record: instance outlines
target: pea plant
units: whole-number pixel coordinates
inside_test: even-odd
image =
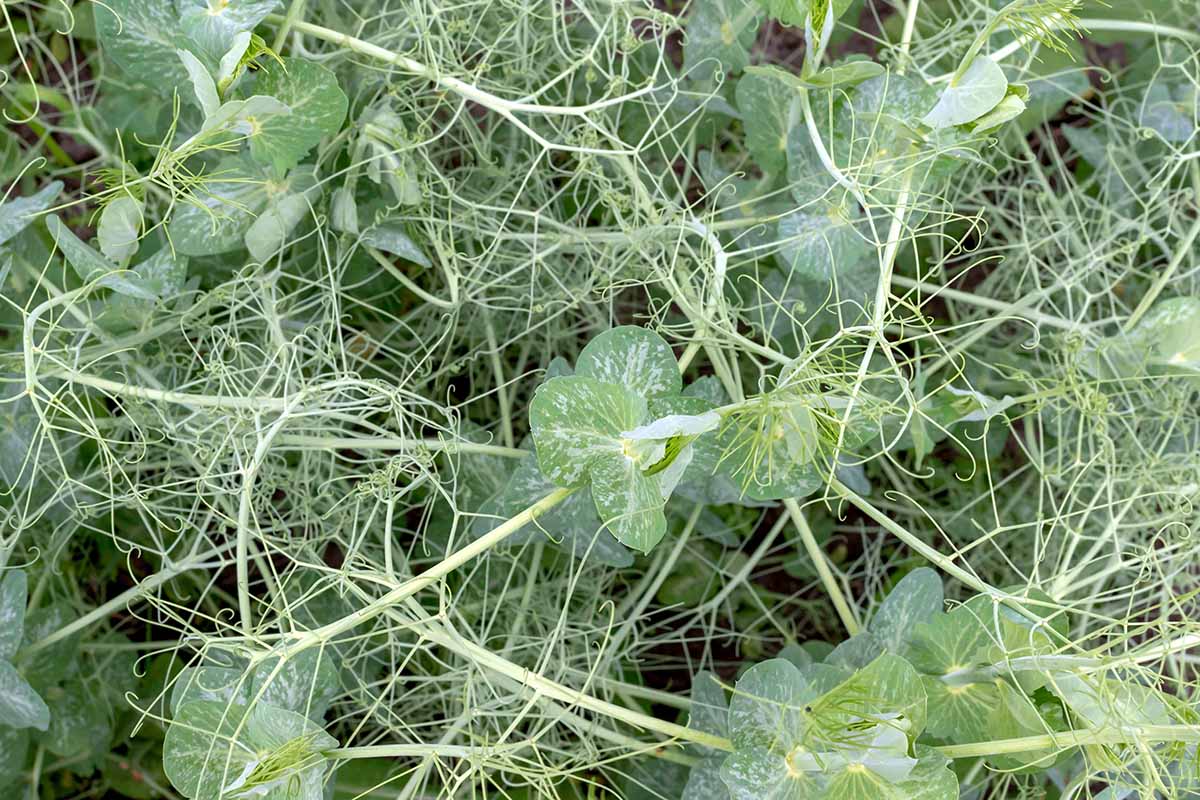
[[[0,0],[0,298],[0,787],[17,798],[665,800],[1184,800],[1200,796],[1200,11],[1197,0],[1105,4],[1092,0],[462,0]]]

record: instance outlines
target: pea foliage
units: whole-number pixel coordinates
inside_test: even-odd
[[[302,800],[453,798],[679,800],[1182,800],[1200,796],[1197,664],[1200,543],[1200,9],[1195,0],[1108,5],[1090,0],[696,0],[687,3],[442,0],[61,0],[53,4],[0,1],[0,178],[0,787],[15,796]]]

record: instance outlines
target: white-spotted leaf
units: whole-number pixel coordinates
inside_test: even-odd
[[[662,477],[658,475],[646,475],[644,463],[619,453],[596,459],[589,469],[592,492],[599,515],[615,538],[627,547],[643,552],[651,550],[665,535],[667,526],[664,510],[665,502]]]
[[[42,731],[47,730],[50,722],[50,712],[46,704],[36,691],[8,660],[0,660],[0,724],[14,728],[35,728]]]
[[[635,394],[647,399],[655,397],[678,394],[683,388],[676,359],[669,345],[656,333],[637,326],[623,326],[608,330],[592,339],[581,352],[576,365],[576,374],[624,387]]]
[[[646,401],[623,386],[578,375],[551,379],[540,386],[534,396],[530,410],[530,421],[541,471],[558,486],[577,486],[585,480],[588,468],[601,456],[622,456],[621,431],[635,428],[644,421],[646,414]]]
[[[292,113],[285,115],[273,115],[259,121],[251,136],[250,152],[255,159],[281,172],[293,168],[322,139],[337,132],[346,116],[348,99],[339,86],[335,75],[323,66],[300,59],[288,58],[281,64],[273,63],[260,72],[254,87],[255,94],[271,96],[288,107]]]
[[[27,579],[25,571],[20,569],[6,571],[0,581],[0,659],[11,660],[19,649],[22,640],[27,598]]]
[[[322,797],[326,764],[321,752],[337,747],[337,742],[312,721],[301,715],[260,702],[251,707],[217,701],[200,701],[183,704],[171,722],[163,746],[163,761],[166,774],[176,789],[186,797],[204,800],[234,796],[260,796],[270,800],[318,800]]]
[[[188,76],[177,54],[178,48],[187,47],[189,43],[181,28],[179,15],[174,0],[107,0],[95,6],[95,21],[97,36],[107,56],[136,80],[165,94],[170,94],[177,86],[186,85]]]

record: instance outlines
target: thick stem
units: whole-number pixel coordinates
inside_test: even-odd
[[[1200,727],[1189,725],[1147,725],[1143,726],[1126,726],[1075,731],[940,747],[935,748],[948,758],[956,759],[1026,752],[1052,748],[1068,748],[1102,744],[1113,745],[1129,743],[1160,742],[1200,742]]]

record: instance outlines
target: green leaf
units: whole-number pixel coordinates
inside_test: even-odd
[[[239,139],[252,138],[260,133],[264,122],[270,118],[290,116],[292,109],[275,98],[264,95],[255,95],[245,99],[231,100],[222,104],[206,117],[201,129],[204,133],[227,133]]]
[[[797,95],[795,89],[768,72],[778,68],[762,67],[750,67],[738,82],[736,88],[736,101],[745,121],[746,135],[746,145],[758,166],[767,174],[779,174],[785,169],[788,144],[788,135],[791,125],[791,106]]]
[[[786,660],[777,658],[755,664],[739,678],[729,704],[728,731],[737,751],[750,745],[777,750],[783,755],[800,741],[808,725],[808,717],[804,708],[817,698],[817,693],[796,667]]]
[[[812,88],[825,89],[841,86],[853,86],[873,78],[883,75],[885,68],[876,62],[864,59],[853,59],[829,66],[818,71],[804,79],[805,83]]]
[[[41,697],[20,674],[12,664],[5,660],[0,660],[0,720],[6,726],[16,728],[35,728],[46,731],[50,723],[50,711]]]
[[[97,35],[106,55],[133,78],[164,94],[170,94],[178,85],[186,85],[189,79],[176,51],[188,44],[181,30],[179,17],[174,0],[107,0],[95,8],[95,20]]]
[[[933,620],[943,613],[944,598],[942,581],[938,574],[930,568],[920,567],[908,573],[893,587],[870,621],[869,629],[889,652],[903,655],[903,645],[912,633],[916,625]]]
[[[589,469],[593,497],[600,516],[616,539],[627,547],[643,552],[648,552],[665,536],[667,525],[664,511],[665,501],[662,479],[658,475],[648,476],[644,474],[645,466],[639,461],[620,453],[614,453],[595,459]]]
[[[1050,727],[1029,698],[1019,689],[1000,679],[995,682],[996,701],[992,706],[985,725],[985,734],[980,740],[992,740],[1011,739],[1044,735]],[[1026,769],[1032,767],[1048,768],[1052,766],[1062,748],[1052,747],[988,757],[987,762],[998,769],[1013,770]]]
[[[883,654],[822,697],[819,704],[822,709],[830,709],[822,715],[822,724],[833,728],[850,726],[859,720],[887,716],[901,717],[907,721],[910,734],[914,739],[924,728],[926,717],[926,693],[920,676],[910,663],[897,655]]]
[[[186,797],[207,800],[247,794],[260,794],[268,800],[321,800],[326,767],[322,752],[337,747],[337,742],[312,721],[301,715],[263,703],[251,707],[215,701],[192,701],[182,706],[169,726],[163,746],[163,760],[166,773],[173,786]],[[269,768],[270,776],[262,775]]]
[[[18,785],[22,778],[29,749],[30,738],[28,729],[19,729],[0,725],[0,788],[8,788]]]
[[[154,300],[154,294],[127,272],[123,272],[105,258],[79,239],[56,215],[51,215],[46,218],[47,227],[59,248],[78,276],[85,282],[95,282],[100,286],[108,288],[120,294],[145,300]]]
[[[19,649],[22,640],[27,598],[27,579],[25,571],[21,569],[15,569],[5,572],[0,583],[0,659],[11,660]]]
[[[222,161],[215,171],[222,178],[206,185],[205,190],[191,202],[176,208],[167,229],[171,243],[178,252],[190,256],[216,255],[241,249],[245,244],[245,235],[259,215],[279,200],[311,188],[314,179],[311,172],[299,169],[283,180],[273,180],[256,165],[237,159]]]
[[[530,407],[530,423],[541,471],[558,486],[577,486],[585,481],[588,468],[599,458],[606,455],[622,456],[621,431],[632,429],[644,421],[647,409],[645,400],[622,386],[578,375],[551,379],[538,387]]]
[[[929,621],[917,624],[912,632],[906,657],[923,673],[940,676],[980,664],[985,652],[991,641],[985,622],[989,610],[990,601],[973,600]]]
[[[258,216],[247,230],[244,237],[245,244],[252,257],[260,263],[264,262],[284,248],[292,231],[312,212],[313,199],[308,192],[286,194],[274,202],[262,213]]]
[[[775,500],[806,496],[824,485],[824,466],[820,462],[820,434],[812,409],[804,403],[797,402],[790,405],[770,404],[751,410],[743,417],[734,418],[724,425],[718,437],[722,453],[721,469],[733,483],[741,488],[744,496],[756,501]]]
[[[210,60],[214,61],[228,52],[238,34],[251,31],[270,13],[278,7],[278,0],[179,0],[179,16],[175,22]]]
[[[1140,685],[1135,677],[1119,680],[1096,675],[1054,672],[1048,685],[1078,717],[1091,727],[1102,728],[1119,727],[1125,725],[1171,725],[1171,718],[1167,704],[1160,693],[1151,687]]]
[[[181,253],[191,256],[213,255],[236,250],[243,246],[243,237],[256,215],[266,207],[269,198],[264,184],[248,181],[215,182],[207,185],[203,194],[196,198],[195,202],[182,205],[175,210],[168,226],[168,232],[173,246]]]
[[[946,741],[961,742],[983,741],[989,738],[988,720],[992,711],[1000,702],[997,686],[992,682],[950,686],[939,677],[926,675],[922,679],[926,689],[928,720],[926,731],[929,735]]]
[[[40,214],[53,204],[63,189],[62,181],[53,181],[33,195],[26,197],[10,197],[0,205],[0,246],[4,245],[32,223],[36,215]]]
[[[837,204],[822,204],[825,213],[820,213],[820,208],[794,212],[782,218],[777,225],[780,248],[779,260],[784,269],[825,285],[836,279],[847,284],[847,288],[855,283],[857,274],[865,272],[878,273],[874,262],[874,248],[863,234],[861,213],[856,206]]]
[[[1141,318],[1127,336],[1134,350],[1141,355],[1149,365],[1174,371],[1195,373],[1200,371],[1200,297],[1180,296],[1159,301]]]
[[[409,237],[400,223],[385,221],[367,230],[362,236],[362,242],[369,246],[390,254],[395,255],[429,269],[433,265],[422,249]]]
[[[97,241],[103,254],[118,265],[124,265],[135,255],[138,249],[143,221],[142,202],[127,194],[122,194],[109,202],[102,211],[97,230]]]
[[[814,12],[814,16],[818,17],[814,28],[819,30],[825,13],[829,6],[829,0],[758,0],[760,5],[764,8],[771,17],[786,25],[798,27],[803,27],[810,12]],[[854,0],[833,0],[832,4],[834,13],[836,19],[840,18],[850,6]]]
[[[251,136],[250,151],[255,159],[282,172],[295,167],[321,139],[337,133],[346,116],[348,99],[339,86],[335,75],[323,66],[300,59],[286,58],[282,66],[274,64],[260,72],[254,87],[255,94],[270,96],[285,104],[291,113],[284,115],[272,115],[262,120]]]
[[[207,67],[193,54],[189,50],[179,49],[177,54],[189,77],[193,90],[193,97],[206,119],[215,114],[220,106],[220,101],[214,80]]]
[[[635,394],[647,399],[655,397],[678,394],[683,387],[676,359],[669,345],[656,333],[637,326],[622,326],[605,331],[591,340],[580,353],[576,366],[576,374],[623,387]]]
[[[1008,82],[1001,67],[989,56],[978,55],[959,80],[950,84],[942,93],[933,109],[921,121],[931,128],[939,129],[962,125],[975,121],[994,109],[1005,97],[1008,90]]]
[[[761,14],[755,13],[756,0],[707,0],[702,3],[696,4],[688,18],[684,48],[684,71],[701,80],[713,79],[715,72],[735,73],[749,65],[749,51],[754,42],[762,18]]]
[[[44,736],[38,737],[48,751],[62,757],[71,757],[108,754],[112,741],[113,729],[108,710],[80,680],[72,679],[61,687],[54,687],[47,691],[46,696],[50,714],[50,724]]]
[[[1026,103],[1021,93],[1012,91],[1011,85],[1009,91],[997,106],[970,124],[971,130],[982,133],[993,130],[1022,115],[1026,109]]]

